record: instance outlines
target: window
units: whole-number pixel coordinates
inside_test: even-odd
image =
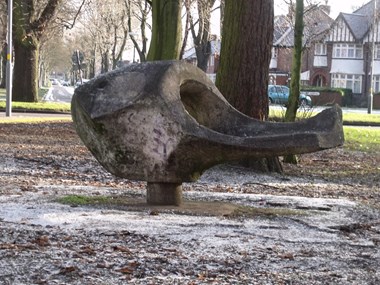
[[[278,56],[278,49],[276,48],[272,48],[271,54],[273,59],[276,59]]]
[[[315,45],[315,55],[327,55],[327,49],[325,44],[319,43]]]
[[[361,75],[341,74],[332,74],[332,79],[331,83],[332,87],[337,88],[345,88],[352,89],[353,93],[361,93],[362,89],[362,77]]]
[[[380,59],[380,45],[376,45],[375,48],[375,54],[374,58],[376,59]]]
[[[373,77],[373,88],[374,88],[373,92],[375,93],[379,93],[380,91],[380,76],[378,75],[374,76]]]
[[[338,58],[347,58],[362,59],[363,57],[363,47],[362,45],[350,44],[334,44],[333,49],[333,57]]]

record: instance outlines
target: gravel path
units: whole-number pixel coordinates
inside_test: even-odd
[[[197,212],[192,208],[171,208],[133,207],[119,204],[72,206],[58,203],[57,198],[69,195],[86,195],[92,197],[122,197],[128,201],[142,201],[145,195],[145,183],[118,179],[104,172],[79,141],[69,123],[0,125],[0,284],[244,284],[380,284],[380,236],[379,183],[378,156],[359,153],[348,153],[342,149],[304,156],[298,166],[287,166],[285,175],[253,174],[250,170],[235,166],[221,166],[206,172],[198,182],[184,185],[186,204],[204,205]],[[373,172],[360,172],[370,166]],[[232,205],[241,212],[230,212]]]

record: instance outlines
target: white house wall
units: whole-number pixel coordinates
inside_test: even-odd
[[[363,42],[365,43],[367,42],[372,43],[372,39],[374,34],[375,36],[375,42],[380,42],[380,22],[377,22],[376,26],[375,24],[375,29],[374,31],[371,29],[364,38]]]
[[[380,61],[376,61],[378,60],[374,61],[373,70],[373,74],[376,75],[380,75]]]
[[[350,30],[343,19],[341,18],[337,20],[337,21],[332,28],[332,29],[329,36],[328,41],[339,42],[355,42],[355,39]]]
[[[315,55],[314,58],[313,66],[314,65],[316,67],[327,67],[328,65],[328,63],[327,56],[319,56]]]
[[[364,75],[364,72],[363,65],[364,67],[363,60],[359,60],[339,59],[333,59],[332,61],[330,73],[351,74],[360,75]]]

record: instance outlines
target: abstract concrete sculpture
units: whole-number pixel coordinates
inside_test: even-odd
[[[81,139],[104,168],[116,176],[130,179],[147,181],[147,203],[152,204],[180,204],[182,198],[181,183],[195,181],[203,171],[217,164],[236,161],[246,158],[258,158],[312,152],[342,145],[343,139],[341,111],[337,106],[327,110],[309,119],[294,123],[282,123],[262,122],[248,117],[239,112],[228,103],[204,73],[193,65],[177,61],[162,61],[131,65],[100,76],[77,88],[72,100],[72,115],[75,126]]]

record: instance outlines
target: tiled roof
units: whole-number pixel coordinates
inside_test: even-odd
[[[361,40],[366,34],[370,28],[371,24],[371,18],[366,15],[358,14],[351,14],[341,13],[341,15],[345,21],[351,31],[353,35],[357,40]]]
[[[354,13],[340,13],[336,21],[341,18],[342,18],[347,25],[351,32],[354,38],[359,41],[363,40],[366,35],[370,31],[374,14],[375,9],[374,5],[376,1],[377,9],[380,9],[380,0],[374,0],[372,0],[353,12]]]
[[[331,25],[333,21],[325,11],[324,9],[318,8],[310,10],[305,14],[304,21],[304,43],[314,42],[323,36],[329,30]],[[274,23],[274,33],[273,44],[274,46],[289,47],[294,47],[294,29],[291,23],[292,21],[286,16],[282,15],[276,17]]]
[[[220,40],[214,40],[210,41],[211,51],[211,55],[220,54],[221,47],[221,43]],[[186,50],[183,56],[183,59],[189,59],[196,58],[196,52],[194,47],[189,48],[191,49]]]
[[[369,2],[353,12],[353,14],[366,16],[370,18],[372,18],[374,13],[374,0],[373,0]],[[380,0],[377,0],[377,7],[380,8]]]

